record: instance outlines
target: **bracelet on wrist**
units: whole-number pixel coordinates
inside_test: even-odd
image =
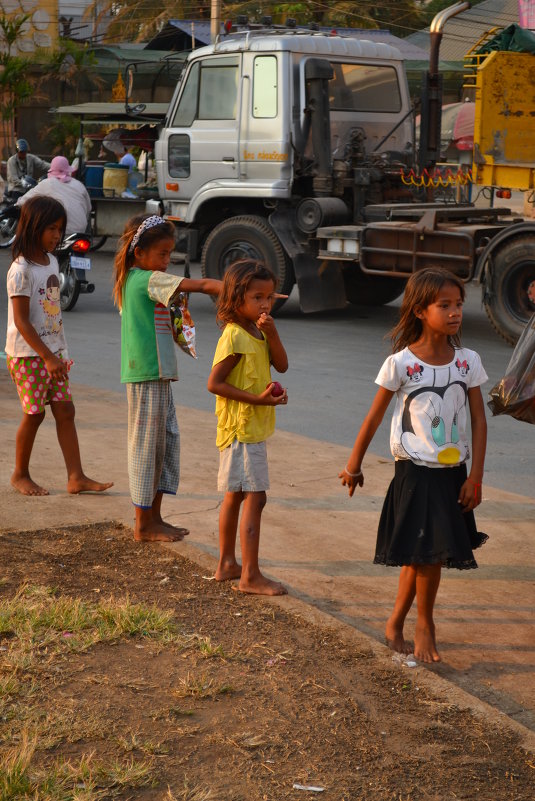
[[[357,478],[363,475],[362,470],[360,470],[357,472],[352,472],[346,467],[344,468],[344,472],[349,476],[353,478]]]

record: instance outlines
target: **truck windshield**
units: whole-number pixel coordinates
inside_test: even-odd
[[[173,120],[172,127],[190,127],[195,120],[216,120],[235,119],[237,111],[238,75],[238,61],[237,57],[209,59],[202,63],[197,62],[193,65],[187,77]]]
[[[401,111],[401,98],[396,70],[392,67],[363,64],[350,64],[335,62],[330,62],[334,72],[334,77],[329,83],[329,92],[330,106],[333,110],[394,113]]]

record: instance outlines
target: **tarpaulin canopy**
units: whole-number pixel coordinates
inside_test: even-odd
[[[516,24],[511,24],[483,45],[476,53],[481,54],[489,53],[493,51],[509,51],[535,53],[535,33]]]

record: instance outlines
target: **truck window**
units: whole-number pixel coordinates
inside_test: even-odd
[[[350,64],[331,62],[335,76],[329,83],[330,106],[332,110],[395,113],[401,111],[401,98],[396,70],[392,67],[363,64]]]
[[[219,60],[218,64],[208,61],[201,67],[198,119],[203,120],[214,120],[235,119],[237,113],[238,65],[236,60],[220,63],[224,60]]]
[[[256,118],[273,118],[277,116],[277,59],[273,56],[258,56],[254,60],[253,107],[253,116]]]
[[[196,117],[199,80],[199,64],[195,62],[186,79],[186,83],[180,98],[179,104],[172,122],[172,127],[190,127]]]
[[[168,144],[168,159],[169,175],[173,177],[182,178],[189,177],[190,173],[190,137],[186,134],[173,134],[169,137]]]

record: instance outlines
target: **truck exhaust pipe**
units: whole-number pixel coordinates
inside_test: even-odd
[[[325,197],[332,195],[333,175],[331,145],[330,116],[328,82],[333,76],[333,70],[328,60],[312,58],[307,61],[305,67],[305,77],[307,96],[307,105],[306,112],[310,118],[310,122],[315,172],[313,179],[314,196]]]
[[[421,108],[420,141],[418,163],[420,168],[433,167],[440,158],[441,113],[442,109],[442,77],[439,73],[439,50],[445,24],[449,19],[470,8],[471,4],[466,0],[443,10],[434,17],[430,27],[430,51],[429,70],[425,73],[422,88]]]

